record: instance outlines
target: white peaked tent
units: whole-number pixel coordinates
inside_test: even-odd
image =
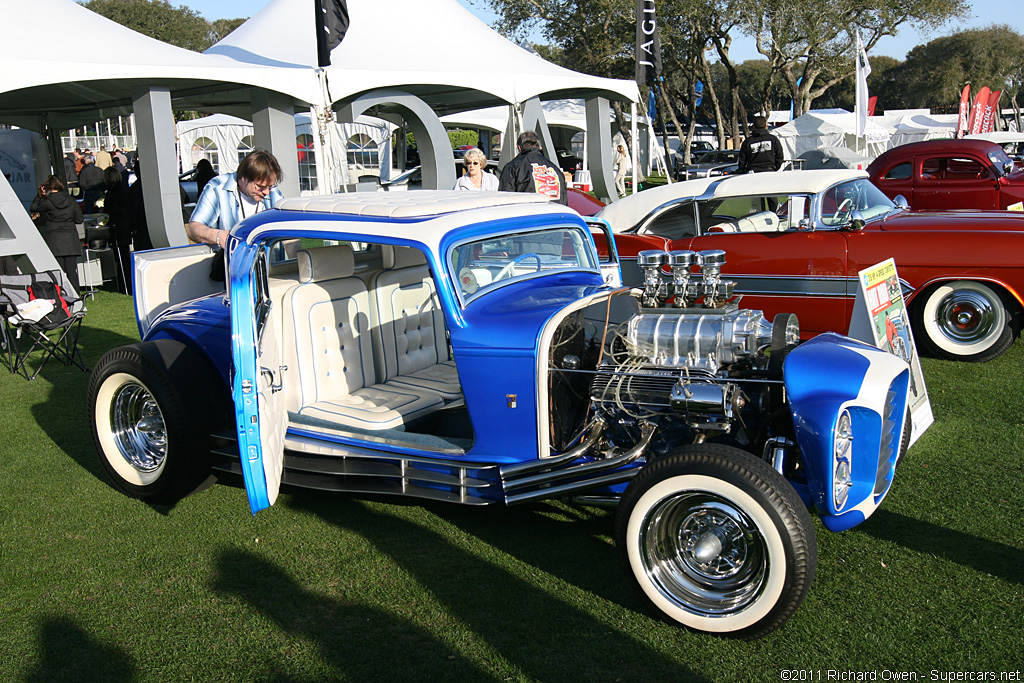
[[[922,112],[887,112],[885,116],[871,117],[870,120],[888,130],[891,136],[890,143],[893,147],[909,143],[941,138],[951,138],[955,136],[958,114],[931,114],[926,111]]]
[[[861,142],[857,140],[855,114],[841,110],[815,110],[807,113],[780,127],[773,129],[772,133],[777,136],[782,144],[787,159],[795,159],[806,152],[823,147],[846,147],[870,158],[876,157],[888,148],[890,139],[890,132],[872,121],[868,122],[865,137]]]
[[[505,39],[454,0],[348,0],[350,27],[343,41],[331,52],[331,65],[325,69],[330,103],[341,102],[361,93],[382,88],[400,88],[425,100],[438,115],[504,103],[518,104],[538,95],[550,99],[600,90],[625,101],[638,101],[639,93],[635,82],[584,75],[555,65]],[[262,10],[206,52],[257,65],[317,66],[316,43],[312,38],[313,10],[310,0],[271,0]]]

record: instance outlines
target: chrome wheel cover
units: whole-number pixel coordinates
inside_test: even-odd
[[[955,289],[939,302],[936,312],[936,320],[940,333],[952,342],[960,344],[972,344],[983,340],[1000,331],[1002,326],[1002,308],[998,302],[994,302],[982,292],[972,289]]]
[[[768,549],[764,538],[753,520],[731,501],[704,491],[687,491],[668,497],[652,507],[643,522],[640,539],[640,553],[647,576],[661,594],[685,611],[706,617],[726,616],[742,610],[758,600],[764,589],[769,575]]]
[[[110,422],[112,434],[117,447],[125,461],[138,472],[150,473],[160,469],[166,457],[167,439],[165,423],[157,402],[145,387],[137,383],[127,383],[117,388],[110,402]]]

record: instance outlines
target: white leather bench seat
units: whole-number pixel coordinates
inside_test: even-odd
[[[371,303],[374,320],[373,338],[377,375],[389,385],[434,392],[448,400],[462,399],[461,386],[455,364],[449,357],[444,315],[438,303],[433,281],[424,255],[416,248],[383,246],[383,270],[375,276],[371,284]]]
[[[354,259],[350,245],[337,245],[298,252],[298,285],[288,290],[282,310],[291,329],[285,336],[285,361],[294,361],[297,378],[293,374],[286,384],[286,404],[289,411],[307,418],[326,421],[363,430],[401,429],[403,425],[443,406],[444,401],[439,394],[421,388],[380,382],[375,369],[371,336],[372,317],[369,294],[363,281],[354,276]]]

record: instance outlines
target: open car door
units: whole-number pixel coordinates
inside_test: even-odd
[[[233,252],[229,268],[232,331],[233,393],[241,468],[251,509],[255,513],[274,504],[279,491],[283,467],[283,450],[287,419],[282,388],[285,369],[281,364],[280,343],[277,333],[279,312],[274,311],[268,292],[267,275],[267,252],[261,247],[242,244]]]

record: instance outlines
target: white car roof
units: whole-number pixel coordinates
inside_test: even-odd
[[[779,194],[816,194],[839,182],[867,177],[867,172],[860,170],[827,169],[823,170],[802,170],[749,174],[697,179],[648,189],[614,202],[600,211],[596,216],[608,221],[614,231],[623,231],[637,224],[649,214],[662,205],[677,200],[705,195],[718,198],[736,196]]]
[[[282,199],[274,209],[299,215],[285,221],[273,221],[255,228],[247,238],[251,243],[267,232],[294,232],[297,236],[314,231],[332,230],[342,233],[419,241],[443,259],[438,248],[444,235],[467,224],[506,220],[531,216],[563,216],[569,214],[580,220],[578,214],[562,204],[550,202],[547,198],[534,193],[448,191],[417,190],[406,192],[363,192]],[[300,215],[304,214],[325,213],[362,219],[329,223],[318,220],[302,221]],[[565,222],[552,219],[553,224]]]

